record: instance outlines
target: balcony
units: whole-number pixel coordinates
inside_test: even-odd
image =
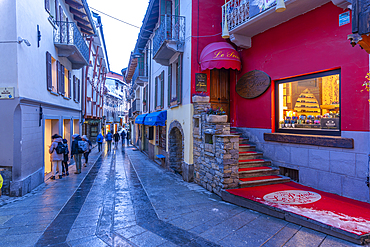
[[[74,22],[70,22],[56,21],[56,25],[58,28],[54,30],[54,44],[58,49],[58,57],[67,57],[72,64],[72,69],[79,69],[84,66],[88,65],[89,57],[89,49],[86,43],[77,27]]]
[[[269,29],[320,6],[331,1],[329,0],[311,0],[307,1],[293,0],[285,0],[286,10],[279,13],[275,12],[276,0],[268,0],[264,5],[259,6],[259,3],[263,3],[265,1],[241,0],[231,0],[222,6],[222,20],[225,20],[225,13],[227,13],[227,22],[230,34],[230,40],[238,46],[246,49],[251,47],[251,37],[252,37]]]
[[[144,61],[143,57],[142,57],[140,58],[139,58],[137,67],[132,78],[132,81],[138,85],[140,86],[144,86],[147,81],[148,83],[148,68]]]
[[[155,31],[155,35],[153,39],[153,52],[154,56],[153,59],[158,63],[165,66],[169,66],[169,61],[173,55],[179,52],[184,52],[185,38],[185,17],[181,16],[167,15],[161,15],[161,22],[159,28]]]

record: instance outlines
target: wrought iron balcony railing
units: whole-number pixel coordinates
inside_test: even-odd
[[[87,64],[89,60],[89,49],[86,43],[77,27],[74,22],[73,22],[56,21],[57,29],[54,29],[54,43],[59,47],[63,48],[63,50],[67,50],[72,52],[66,54],[65,56],[68,57],[73,55],[74,53],[66,46],[74,46],[81,55]],[[71,58],[74,59],[78,59],[76,58]]]
[[[153,54],[155,55],[158,51],[159,49],[165,41],[174,41],[177,43],[178,49],[183,48],[185,41],[185,17],[183,16],[167,15],[161,15],[161,22],[159,28],[156,30],[155,35],[153,41]]]
[[[224,23],[225,17],[225,12],[227,15],[227,21],[228,27],[230,31],[243,24],[247,22],[253,17],[266,10],[267,10],[276,5],[276,1],[274,0],[261,1],[245,0],[229,0],[226,4],[222,6],[222,19]]]

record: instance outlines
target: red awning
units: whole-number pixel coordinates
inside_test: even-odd
[[[201,53],[200,58],[201,70],[212,69],[216,68],[217,69],[225,68],[226,69],[233,69],[240,70],[241,64],[240,58],[238,53],[229,43],[223,42],[215,42],[206,46]]]

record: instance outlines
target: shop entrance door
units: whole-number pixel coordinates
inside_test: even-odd
[[[230,95],[229,90],[230,86],[229,77],[230,79],[230,74],[229,70],[223,69],[212,69],[210,75],[210,101],[212,108],[219,108],[217,107],[223,108],[227,115],[229,120],[229,105]]]
[[[59,134],[59,120],[53,119],[45,119],[44,139],[44,173],[45,175],[51,172],[52,170],[51,171],[52,168],[50,158],[49,149],[52,143],[51,136],[55,134]]]

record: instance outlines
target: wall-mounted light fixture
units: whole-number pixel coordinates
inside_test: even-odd
[[[41,31],[39,29],[39,25],[37,25],[37,33],[38,47],[40,47],[41,35]]]
[[[17,41],[0,41],[0,43],[16,43],[21,44],[23,41],[27,46],[31,46],[31,45],[27,39],[24,39],[20,37],[19,36]]]

